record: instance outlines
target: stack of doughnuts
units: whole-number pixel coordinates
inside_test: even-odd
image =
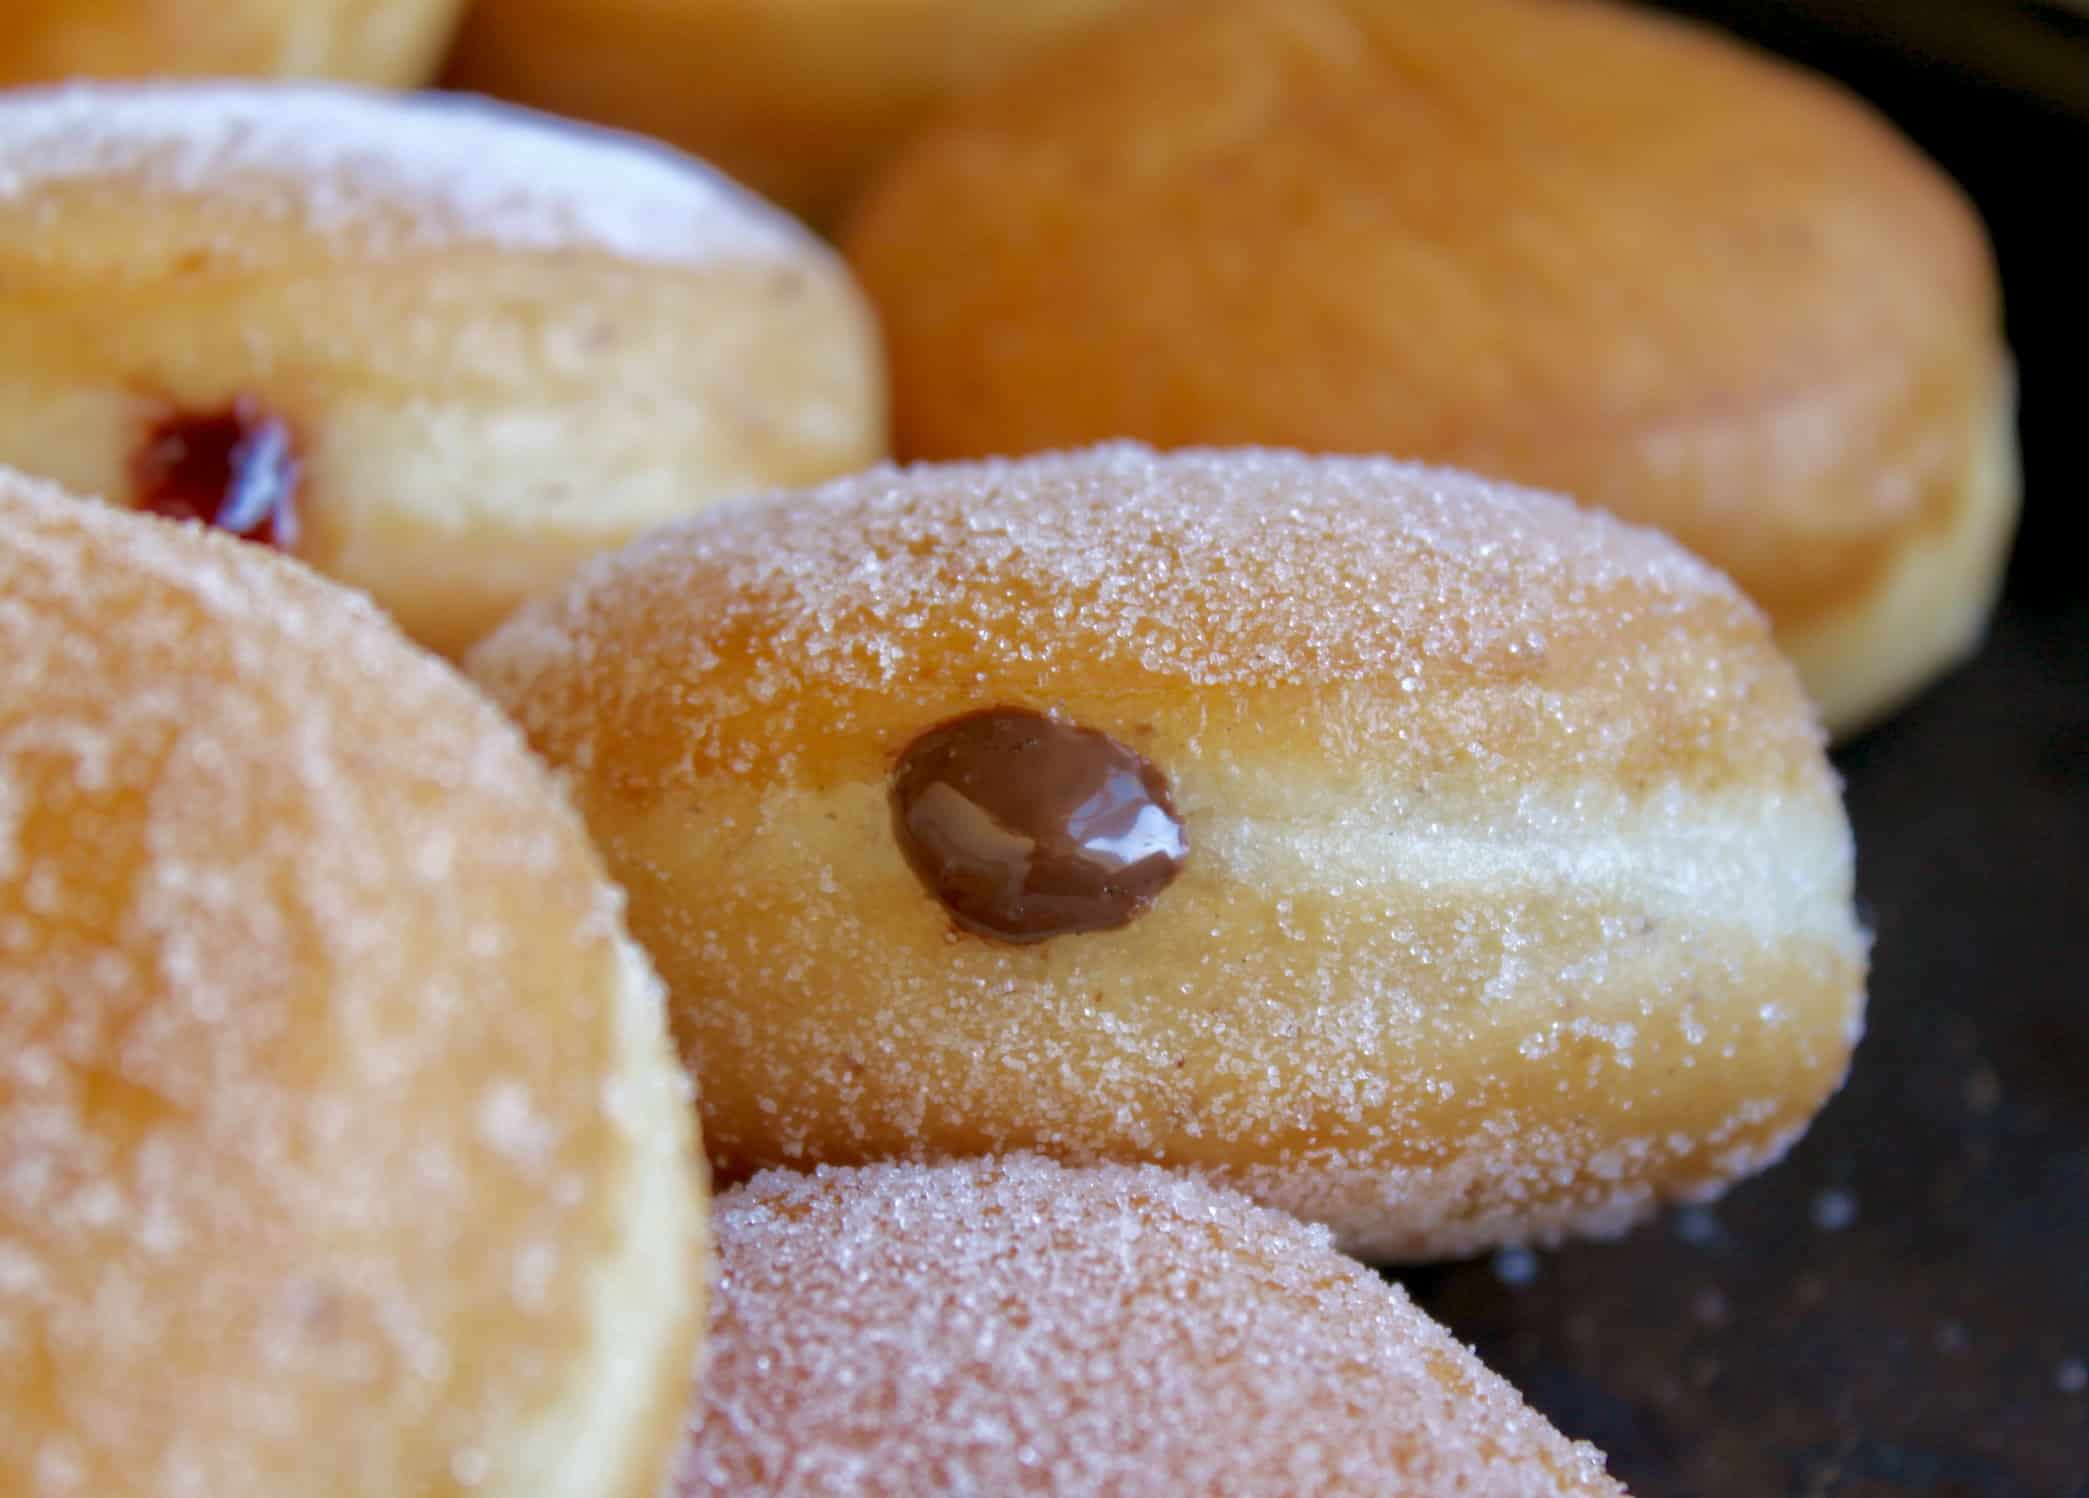
[[[839,262],[785,217],[697,164],[648,146],[465,100],[399,98],[336,88],[204,84],[79,87],[0,96],[0,461],[118,504],[213,522],[271,542],[374,597],[422,644],[455,653],[586,555],[723,496],[853,471],[884,453],[884,379],[869,315]]]
[[[0,1490],[14,1495],[388,1495],[469,1490],[509,1498],[652,1498],[672,1455],[705,1306],[703,1185],[682,1076],[672,1062],[656,978],[623,931],[618,899],[576,819],[510,727],[445,668],[412,648],[365,602],[258,547],[85,503],[0,470]]]
[[[1073,1173],[1036,1159],[760,1178],[727,1200],[714,1367],[692,1381],[711,1276],[686,1085],[670,1062],[658,987],[572,814],[509,727],[440,664],[410,648],[368,604],[256,544],[91,503],[0,469],[0,1350],[0,1487],[25,1493],[647,1495],[674,1492],[1209,1491],[1618,1494],[1595,1451],[1568,1442],[1389,1285],[1336,1254],[1328,1235],[1177,1175],[1121,1167]]]
[[[1360,1267],[1611,1233],[1778,1159],[1841,1082],[1862,1028],[1867,950],[1828,735],[1876,720],[1978,636],[2016,507],[2010,371],[1985,239],[1951,187],[1857,105],[1697,31],[1591,0],[1063,0],[1024,6],[480,0],[453,77],[690,142],[822,221],[914,130],[829,250],[781,211],[673,150],[470,99],[300,84],[85,84],[0,92],[0,466],[0,545],[0,1491],[58,1495],[1124,1492],[1617,1494],[1617,1484],[1392,1288]],[[235,54],[183,7],[32,6],[0,42],[0,75],[222,71],[425,78],[451,5],[250,3]]]

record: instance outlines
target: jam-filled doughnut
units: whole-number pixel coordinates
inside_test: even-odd
[[[1127,0],[832,0],[476,0],[469,8],[445,81],[576,117],[646,132],[691,150],[817,224],[832,222],[875,168],[952,98],[1027,54],[1127,4]]]
[[[723,1170],[1034,1149],[1068,1161],[1135,1160],[1190,1166],[1333,1228],[1351,1250],[1400,1257],[1622,1227],[1663,1197],[1705,1192],[1776,1157],[1841,1079],[1860,1020],[1866,951],[1853,915],[1851,836],[1811,713],[1759,614],[1726,581],[1664,539],[1536,494],[1385,461],[1234,452],[1158,456],[1130,446],[1018,462],[886,470],[700,517],[642,540],[521,611],[472,655],[471,669],[567,777],[670,989],[673,1021],[698,1072],[707,1144]]]
[[[462,9],[462,0],[8,0],[5,25],[0,27],[0,86],[90,77],[190,76],[323,77],[380,85],[409,86],[428,81],[441,59]]]
[[[1834,87],[1685,23],[1594,0],[1162,0],[1101,22],[952,107],[870,185],[844,239],[887,329],[899,456],[924,459],[1020,454],[1127,436],[1167,447],[1259,443],[1327,452],[1389,453],[1539,485],[1665,530],[1730,575],[1766,612],[1835,733],[1870,723],[1975,646],[1993,602],[2019,504],[2013,373],[2001,336],[1996,269],[1980,222],[1955,186],[1869,109]]]
[[[1394,1286],[1336,1253],[1326,1234],[1223,1191],[1146,1166],[1066,1170],[1035,1159],[765,1173],[717,1201],[719,1272],[712,1352],[677,1497],[807,1494],[1199,1494],[1437,1498],[1484,1493],[1539,1498],[1622,1493],[1593,1447],[1568,1441]]]
[[[502,1495],[653,1498],[672,1461],[704,1306],[702,1180],[655,978],[621,928],[617,901],[579,824],[511,728],[448,670],[405,643],[368,603],[255,546],[90,504],[0,471],[0,1493],[40,1495]]]
[[[170,85],[37,91],[0,99],[0,460],[115,503],[203,519],[275,544],[375,597],[423,644],[459,652],[529,593],[559,579],[578,559],[724,495],[849,472],[883,453],[883,391],[874,330],[845,269],[795,224],[695,163],[650,146],[467,100],[408,99],[317,87]]]

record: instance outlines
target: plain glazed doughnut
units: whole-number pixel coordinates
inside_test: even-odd
[[[1809,707],[1757,609],[1675,544],[1548,497],[1388,461],[1112,448],[1066,457],[882,471],[697,517],[590,565],[566,590],[525,607],[472,655],[470,669],[568,779],[670,990],[676,1031],[697,1070],[707,1145],[721,1170],[1036,1150],[1068,1162],[1145,1161],[1192,1168],[1334,1229],[1349,1250],[1398,1258],[1623,1227],[1666,1197],[1706,1193],[1776,1157],[1842,1078],[1860,1020],[1866,951],[1853,915],[1851,836]]]
[[[1103,22],[955,106],[869,187],[844,243],[885,319],[900,457],[930,459],[1019,454],[1126,436],[1166,447],[1255,443],[1333,452],[1384,452],[1543,486],[1665,530],[1731,576],[1765,609],[1834,732],[1870,723],[1978,643],[1998,585],[2019,502],[2012,366],[2001,341],[1996,272],[1980,222],[1953,184],[1871,111],[1837,89],[1690,25],[1588,0],[1167,0]]]
[[[603,0],[474,0],[445,81],[558,113],[649,133],[697,154],[819,225],[832,222],[875,168],[952,98],[1047,43],[1127,4],[1126,0]]]
[[[427,81],[436,69],[462,8],[462,0],[8,0],[6,26],[0,29],[0,87],[77,78],[210,77],[316,77],[391,86],[411,86]]]
[[[766,1174],[719,1197],[716,1220],[720,1269],[710,1365],[677,1498],[940,1494],[1416,1498],[1621,1495],[1592,1446],[1569,1442],[1393,1285],[1337,1254],[1324,1233],[1213,1188],[1150,1168],[1063,1169],[1032,1158],[935,1167],[893,1166]]]
[[[582,828],[507,724],[443,666],[405,644],[369,604],[254,546],[89,504],[0,471],[0,1492],[32,1498],[227,1498],[474,1493],[503,1498],[652,1498],[671,1463],[704,1305],[702,1200],[683,1079],[672,1061],[657,982],[631,942]]]
[[[369,592],[425,645],[459,652],[527,594],[557,581],[578,559],[728,494],[828,477],[872,462],[884,452],[883,380],[873,327],[844,268],[791,221],[699,166],[656,147],[477,103],[306,87],[172,86],[38,91],[0,99],[0,460],[119,504],[144,505],[269,537],[326,573]]]

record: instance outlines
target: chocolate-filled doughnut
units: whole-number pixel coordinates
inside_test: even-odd
[[[1853,914],[1851,836],[1810,708],[1756,608],[1672,542],[1541,495],[1381,460],[1111,448],[1066,457],[888,471],[710,512],[590,565],[568,588],[524,608],[470,657],[469,668],[567,778],[670,988],[677,1033],[698,1072],[707,1143],[722,1170],[1035,1150],[1072,1162],[1150,1161],[1192,1168],[1333,1228],[1348,1249],[1410,1257],[1624,1226],[1665,1198],[1706,1193],[1776,1157],[1841,1079],[1860,1023],[1866,951]]]
[[[1238,1197],[1152,1168],[1063,1169],[1031,1158],[930,1167],[893,1166],[767,1174],[720,1196],[716,1220],[720,1266],[713,1352],[676,1498],[834,1494],[1229,1495],[1233,1498],[1436,1498],[1480,1494],[1541,1498],[1621,1494],[1594,1448],[1566,1440],[1397,1288],[1337,1254],[1326,1235]]]
[[[1552,489],[1668,532],[1728,574],[1767,612],[1834,732],[1872,723],[1976,645],[1992,606],[2019,503],[2013,369],[2002,340],[1996,268],[1980,220],[1950,180],[1864,104],[1821,80],[1644,7],[1564,0],[1163,0],[1105,19],[956,104],[869,186],[843,240],[881,313],[890,347],[898,455],[921,460],[1020,454],[1127,436],[1166,447],[1249,443],[1420,459]]]
[[[724,496],[850,472],[884,453],[883,376],[871,319],[839,261],[790,220],[696,163],[651,145],[472,101],[312,87],[197,84],[29,91],[0,101],[0,461],[118,504],[203,520],[274,544],[378,599],[419,642],[454,654],[583,557]]]
[[[579,823],[508,724],[452,673],[402,640],[368,603],[253,545],[80,501],[0,470],[0,1491],[13,1495],[371,1495],[474,1492],[504,1498],[653,1498],[671,1462],[705,1305],[703,1184],[656,978],[623,931],[618,902]]]

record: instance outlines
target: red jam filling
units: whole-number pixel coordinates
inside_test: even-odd
[[[294,549],[298,538],[296,498],[300,469],[289,425],[251,400],[241,399],[223,410],[211,412],[173,411],[153,425],[134,457],[132,467],[136,507],[171,519],[202,521],[230,534],[288,551]]]

